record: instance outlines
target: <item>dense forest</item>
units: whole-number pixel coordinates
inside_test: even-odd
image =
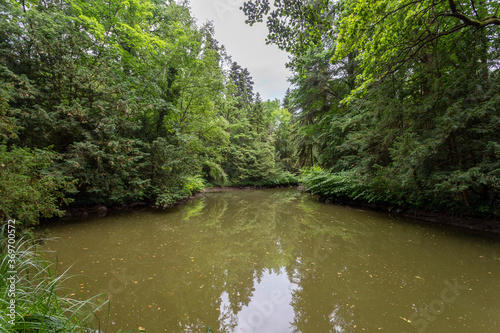
[[[189,4],[168,0],[6,0],[0,4],[0,215],[32,226],[42,217],[62,215],[66,205],[117,205],[144,201],[166,207],[208,186],[248,186],[296,184],[299,177],[308,190],[331,198],[366,201],[390,207],[412,208],[471,216],[500,217],[500,131],[499,10],[497,1],[431,1],[305,0],[249,1],[242,6],[250,24],[265,20],[269,29],[268,41],[290,53],[291,87],[282,101],[265,101],[254,91],[251,73],[243,65],[235,62],[215,38],[211,23],[199,24],[189,11]]]
[[[365,203],[393,211],[436,212],[441,216],[481,217],[495,224],[500,217],[500,9],[499,0],[242,0],[242,9],[250,25],[266,21],[269,32],[267,42],[289,52],[290,88],[282,100],[263,101],[245,64],[237,64],[216,39],[212,23],[199,23],[191,13],[188,0],[0,0],[0,264],[1,332],[97,332],[93,322],[105,299],[75,300],[62,289],[67,279],[41,251],[30,230],[43,218],[63,216],[67,207],[83,207],[152,205],[166,208],[208,187],[301,185],[321,198],[353,204]],[[207,246],[225,249],[222,265],[234,270],[233,258],[245,263],[241,274],[210,275],[211,286],[241,290],[241,298],[247,305],[264,268],[290,264],[288,272],[301,275],[310,287],[295,291],[304,301],[327,290],[314,284],[328,276],[349,276],[344,259],[363,268],[359,275],[365,279],[358,295],[349,280],[328,297],[342,299],[324,307],[318,321],[331,320],[344,300],[372,294],[373,278],[364,265],[375,249],[364,249],[366,221],[362,220],[362,237],[357,240],[345,222],[326,227],[317,223],[312,213],[301,219],[289,212],[291,197],[273,197],[272,212],[284,211],[290,216],[279,223],[274,213],[269,220],[253,213],[244,199],[231,216],[232,229],[217,230],[218,243],[203,232],[215,226],[182,224],[178,230],[188,245],[177,244],[181,258],[206,253]],[[215,319],[221,318],[209,288],[200,290],[217,257],[195,261],[204,273],[187,284],[180,278],[179,290],[197,291],[201,294],[185,314],[209,305]],[[303,246],[301,236],[327,248],[323,235],[347,254],[336,265],[316,264],[317,248]],[[293,303],[304,323],[314,317],[308,301]],[[402,257],[401,266],[410,265],[411,278],[423,279],[425,266],[413,271],[415,260]],[[254,228],[259,241],[242,232],[234,250],[226,252],[228,240],[234,240],[241,230]],[[498,260],[497,252],[487,260],[482,254],[473,263]],[[258,248],[256,257],[242,255],[244,249]],[[280,244],[279,251],[268,257],[271,244]],[[193,228],[199,228],[202,242],[195,242]],[[141,256],[136,267],[147,267]],[[279,226],[276,238],[268,231]],[[467,263],[458,255],[460,269]],[[138,242],[135,231],[129,243]],[[202,201],[193,210],[201,213]],[[422,240],[435,238],[420,233]],[[367,254],[356,259],[351,253]],[[283,237],[291,230],[292,239]],[[179,278],[177,270],[168,272]],[[240,304],[231,311],[240,312]]]
[[[39,218],[62,214],[66,205],[114,205],[148,201],[160,206],[168,206],[208,186],[231,186],[297,184],[287,140],[290,135],[290,113],[277,101],[262,101],[259,94],[254,92],[251,74],[227,55],[224,49],[214,38],[214,28],[209,24],[198,25],[187,7],[172,1],[73,0],[69,1],[50,0],[46,1],[2,1],[0,5],[0,110],[1,124],[0,167],[0,212],[3,217],[15,218],[27,225],[36,224]]]
[[[343,0],[339,1],[323,0],[304,1],[296,0],[276,0],[272,8],[269,0],[246,1],[243,8],[250,24],[266,19],[269,30],[268,43],[274,43],[291,54],[290,68],[294,71],[293,88],[289,97],[289,111],[297,116],[295,143],[299,165],[312,167],[303,171],[302,181],[308,189],[325,197],[347,200],[359,200],[397,209],[417,209],[462,215],[491,217],[500,215],[500,22],[498,1],[408,0]]]

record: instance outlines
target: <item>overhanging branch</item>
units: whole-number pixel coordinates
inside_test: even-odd
[[[489,25],[500,25],[500,18],[496,16],[497,13],[491,16],[481,19],[473,19],[462,13],[457,7],[456,3],[452,0],[448,0],[451,12],[452,13],[443,13],[443,16],[453,17],[458,19],[462,21],[465,25],[469,26],[473,26],[477,28],[483,28]]]

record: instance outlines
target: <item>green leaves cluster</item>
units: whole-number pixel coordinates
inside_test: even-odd
[[[230,184],[236,186],[268,186],[297,184],[298,178],[292,174],[296,169],[295,163],[291,161],[292,149],[286,139],[291,136],[290,115],[288,111],[280,105],[280,101],[262,101],[258,92],[254,97],[253,90],[253,82],[247,70],[234,63],[231,68],[231,77],[235,85],[234,97],[236,102],[233,111],[228,117],[231,144],[228,148],[227,153],[228,158],[225,167],[230,180]]]
[[[0,3],[0,72],[1,164],[0,173],[2,196],[0,211],[2,217],[15,217],[29,225],[37,222],[39,216],[60,215],[66,204],[73,199],[75,205],[116,204],[150,201],[165,207],[198,191],[206,185],[223,185],[234,178],[236,183],[257,182],[278,174],[273,137],[276,123],[262,118],[264,102],[254,100],[250,74],[236,64],[234,70],[227,66],[231,60],[213,36],[213,28],[209,23],[198,27],[188,8],[173,1],[103,0],[59,0],[18,2],[9,0]]]
[[[245,10],[251,22],[262,18],[268,13],[269,40],[292,53],[291,67],[295,72],[292,82],[296,86],[290,95],[290,107],[296,115],[297,129],[294,139],[300,166],[320,165],[332,175],[311,173],[304,176],[304,182],[317,192],[336,197],[348,197],[394,205],[470,215],[498,216],[500,203],[499,170],[499,76],[498,64],[499,56],[498,3],[494,1],[384,1],[344,0],[334,4],[322,1],[296,1],[284,11],[280,6],[271,9],[268,1],[248,1]],[[313,15],[303,15],[314,7],[318,16],[327,15],[331,23],[329,30],[317,35],[308,33],[317,23]],[[273,35],[288,36],[284,30],[298,26],[301,38],[287,39],[291,46],[282,44]],[[345,187],[339,185],[341,180],[348,180]],[[283,26],[274,25],[277,17]],[[366,189],[360,195],[359,187]]]
[[[40,217],[63,216],[64,212],[61,206],[71,201],[64,196],[74,191],[74,182],[59,171],[49,169],[57,155],[53,152],[46,150],[23,148],[15,148],[8,150],[4,145],[0,145],[0,193],[4,194],[0,198],[0,203],[2,218],[14,216],[19,219],[19,223],[27,226],[37,223]]]

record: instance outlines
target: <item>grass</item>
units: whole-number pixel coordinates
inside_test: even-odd
[[[9,237],[11,229],[9,225],[4,225],[0,230],[0,276],[2,276],[0,283],[0,333],[9,332],[46,333],[101,332],[100,322],[95,313],[100,308],[106,304],[99,295],[84,301],[73,299],[68,296],[72,291],[64,287],[68,279],[73,278],[66,273],[57,274],[55,265],[47,258],[47,254],[40,249],[32,235],[26,232],[20,237]]]

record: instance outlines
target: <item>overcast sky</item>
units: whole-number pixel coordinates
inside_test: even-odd
[[[200,25],[208,21],[213,21],[215,29],[215,38],[226,47],[227,52],[240,66],[249,70],[253,78],[255,92],[259,92],[264,100],[277,98],[282,100],[289,85],[287,79],[291,73],[284,67],[288,59],[286,52],[280,50],[274,45],[266,45],[267,28],[263,22],[251,27],[245,23],[245,16],[240,8],[245,0],[190,0],[193,15],[198,21]]]

